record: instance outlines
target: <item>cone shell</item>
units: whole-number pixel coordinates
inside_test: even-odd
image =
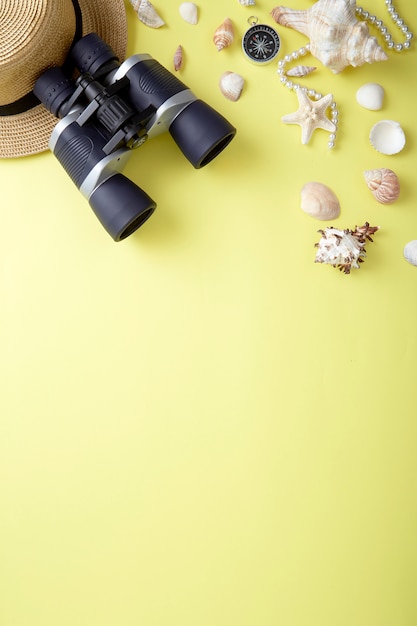
[[[198,21],[198,8],[196,4],[192,2],[183,2],[179,8],[179,12],[182,18],[187,22],[192,25],[196,25]]]
[[[233,43],[234,37],[234,29],[233,24],[230,18],[226,18],[219,26],[215,31],[213,37],[213,41],[218,51],[220,51],[229,46]]]
[[[332,190],[325,185],[319,182],[309,182],[304,185],[301,190],[301,207],[303,211],[315,218],[321,220],[332,220],[338,217],[340,213],[340,204],[338,199]]]
[[[221,76],[219,85],[221,91],[226,98],[232,101],[236,101],[239,99],[243,89],[244,83],[244,78],[240,75],[236,73],[230,71],[226,71]]]
[[[174,54],[173,61],[173,63],[175,71],[179,71],[181,68],[183,64],[183,49],[181,45],[179,45],[176,50]]]
[[[392,204],[398,199],[400,192],[400,185],[398,177],[391,169],[385,168],[378,168],[380,169],[366,170],[364,173],[364,177],[368,187],[372,192],[377,201],[383,204]]]
[[[393,120],[381,120],[372,126],[369,138],[372,145],[378,152],[387,155],[393,155],[398,153],[405,147],[406,140],[404,132],[400,124]]]
[[[294,67],[285,72],[287,76],[294,77],[303,77],[308,75],[313,72],[318,68],[311,66],[298,65]]]
[[[357,20],[355,14],[356,4],[355,0],[319,0],[308,10],[297,10],[281,6],[275,7],[271,12],[273,19],[281,25],[292,28],[309,37],[311,54],[336,74],[348,66],[358,66],[376,61],[387,60],[387,55],[379,45],[375,37],[370,36],[368,27],[365,22]]]
[[[412,240],[405,245],[403,253],[404,254],[404,258],[411,264],[415,266],[417,266],[417,240]]]
[[[130,0],[130,2],[137,13],[140,20],[146,25],[152,28],[158,28],[164,25],[165,23],[159,15],[154,7],[149,0]]]

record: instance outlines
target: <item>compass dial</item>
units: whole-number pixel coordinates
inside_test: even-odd
[[[270,62],[275,58],[279,51],[280,47],[280,39],[278,33],[270,26],[261,24],[257,24],[250,27],[243,37],[242,44],[243,51],[250,60],[261,64]]]

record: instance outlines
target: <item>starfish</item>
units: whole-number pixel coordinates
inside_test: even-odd
[[[303,89],[299,88],[296,93],[299,101],[299,108],[296,112],[286,115],[281,118],[282,122],[289,124],[297,124],[301,126],[302,130],[302,144],[307,144],[309,141],[313,132],[319,128],[326,130],[330,132],[335,132],[336,128],[335,124],[326,116],[326,110],[332,102],[333,98],[332,94],[328,94],[316,101],[311,100],[307,94]]]

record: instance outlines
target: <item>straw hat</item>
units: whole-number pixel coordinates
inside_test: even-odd
[[[41,152],[47,149],[50,135],[57,119],[48,112],[43,105],[38,103],[31,92],[38,77],[50,67],[63,65],[73,40],[91,32],[96,32],[115,52],[121,61],[125,57],[127,41],[127,27],[124,0],[1,0],[0,7],[0,158],[18,157]]]

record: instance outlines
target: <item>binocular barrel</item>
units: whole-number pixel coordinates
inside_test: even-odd
[[[49,146],[72,180],[88,200],[99,220],[115,241],[126,238],[148,219],[157,205],[145,192],[119,172],[132,148],[140,145],[149,137],[168,131],[186,158],[198,169],[208,164],[231,142],[237,130],[220,114],[193,94],[187,86],[149,55],[145,54],[132,56],[120,64],[112,49],[93,32],[79,39],[71,51],[72,60],[81,73],[76,83],[59,68],[48,69],[35,84],[34,93],[50,112],[61,119],[52,133]]]

